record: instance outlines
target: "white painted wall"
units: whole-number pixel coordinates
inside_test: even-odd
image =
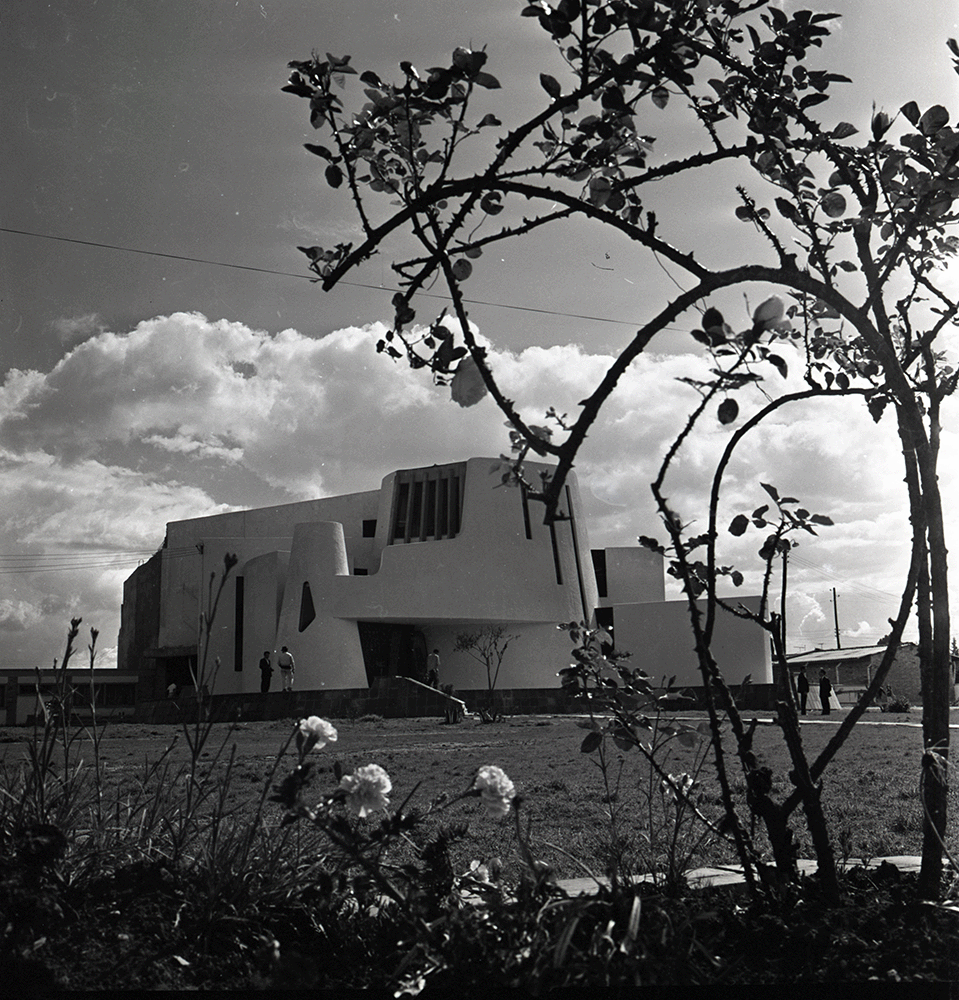
[[[676,686],[701,686],[702,682],[686,600],[669,602],[620,605],[614,608],[614,635],[617,652],[631,652],[629,664],[642,669],[656,681],[676,675]],[[739,685],[748,674],[753,683],[772,683],[772,666],[768,638],[765,632],[756,625],[721,611],[717,614],[712,653],[727,683]],[[758,610],[760,598],[747,596],[736,600],[753,610]]]
[[[368,685],[356,622],[338,617],[333,613],[336,592],[341,581],[350,579],[348,558],[342,525],[335,521],[297,525],[294,534],[287,580],[275,643],[276,649],[286,644],[296,663],[294,687],[303,690],[362,688]],[[303,584],[308,581],[316,617],[300,632],[300,622]]]
[[[607,597],[599,599],[599,606],[608,607],[616,605],[665,600],[665,585],[662,557],[643,546],[637,545],[628,547],[610,547],[605,549],[607,585]]]

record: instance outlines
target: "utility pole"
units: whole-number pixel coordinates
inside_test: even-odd
[[[781,623],[782,645],[784,653],[786,649],[786,611],[787,577],[788,548],[784,548],[782,554],[782,579],[781,602]]]
[[[839,628],[837,596],[836,589],[832,588],[833,601],[834,605],[834,616],[835,628],[836,648],[841,650],[841,645]]]

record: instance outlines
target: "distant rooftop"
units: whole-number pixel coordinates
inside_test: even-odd
[[[871,646],[816,650],[788,655],[787,658],[790,662],[817,663],[865,659],[884,652],[888,648],[884,645],[873,645]],[[902,648],[914,647],[915,643],[901,643]]]

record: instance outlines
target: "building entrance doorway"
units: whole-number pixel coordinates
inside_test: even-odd
[[[359,635],[368,682],[371,686],[377,678],[404,676],[420,679],[426,674],[426,641],[422,631],[412,625],[391,623],[358,622]]]

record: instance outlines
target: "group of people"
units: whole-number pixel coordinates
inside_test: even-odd
[[[295,674],[295,661],[287,646],[283,645],[277,657],[277,665],[280,670],[283,692],[292,692]],[[271,651],[265,650],[259,664],[261,676],[261,694],[269,692],[273,671],[271,660]]]
[[[295,661],[287,646],[283,645],[277,657],[277,665],[280,669],[283,692],[292,692],[295,674]],[[261,675],[261,693],[268,693],[274,671],[269,650],[265,650],[259,662],[259,667]],[[439,688],[440,672],[440,657],[438,649],[434,649],[427,659],[427,683],[434,688]]]
[[[832,685],[824,669],[820,669],[819,678],[819,694],[822,715],[829,715],[831,711],[830,700],[832,692]],[[809,680],[806,674],[805,666],[801,665],[796,680],[796,688],[799,698],[801,715],[807,715],[807,701],[810,688]]]

